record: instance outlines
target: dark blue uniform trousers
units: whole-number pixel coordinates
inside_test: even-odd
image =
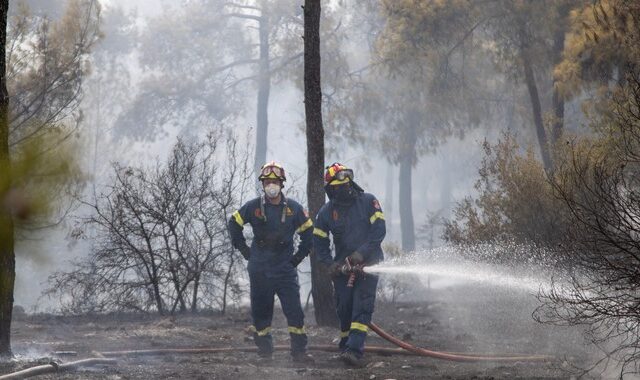
[[[304,330],[304,316],[300,299],[297,272],[271,277],[262,272],[256,273],[250,273],[250,295],[252,319],[255,327],[254,340],[260,355],[267,355],[273,353],[273,342],[271,332],[274,302],[274,294],[280,299],[281,306],[288,323],[291,342],[291,355],[305,354],[307,343],[307,336]]]
[[[368,329],[368,325],[371,321],[372,315],[374,308],[376,292],[378,281],[378,276],[367,274],[365,275],[359,275],[356,279],[353,287],[347,287],[348,276],[340,275],[333,279],[336,301],[337,314],[340,322],[341,336],[339,347],[342,351],[351,351],[358,357],[363,357],[364,345]]]

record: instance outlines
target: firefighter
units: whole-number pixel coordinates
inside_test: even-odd
[[[353,284],[348,283],[349,274],[340,273],[340,268],[347,258],[355,265],[372,265],[383,260],[381,245],[386,233],[384,216],[379,201],[371,194],[366,193],[353,180],[353,171],[340,163],[335,163],[327,168],[325,175],[325,190],[330,200],[322,207],[317,215],[313,232],[314,238],[314,249],[320,261],[326,265],[333,280],[337,310],[341,331],[339,346],[341,351],[340,358],[349,365],[361,367],[365,340],[374,307],[378,277],[370,274],[358,276]],[[329,234],[332,235],[335,248],[335,258],[331,254]]]
[[[238,249],[248,264],[250,287],[251,314],[255,328],[254,341],[258,349],[258,353],[262,360],[271,360],[273,351],[271,329],[274,301],[274,294],[278,296],[289,327],[292,360],[296,362],[312,362],[313,358],[306,353],[307,337],[304,326],[304,316],[300,300],[297,267],[309,253],[312,245],[312,221],[301,205],[292,199],[287,199],[282,191],[286,178],[284,168],[275,162],[269,162],[262,167],[259,176],[265,195],[249,201],[232,214],[228,224],[233,246]],[[243,233],[243,227],[246,223],[251,225],[254,237],[249,248]],[[300,242],[294,255],[294,233],[300,234]]]

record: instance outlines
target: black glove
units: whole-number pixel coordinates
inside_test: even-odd
[[[293,255],[290,260],[291,265],[295,268],[296,267],[304,260],[305,256],[302,255],[298,253],[294,255]]]
[[[330,277],[336,277],[341,274],[340,270],[341,266],[339,263],[335,262],[333,262],[333,263],[326,267],[327,273],[328,273]]]
[[[353,265],[356,265],[361,264],[364,262],[364,258],[362,254],[357,251],[354,251],[349,257],[350,260]]]
[[[238,249],[245,260],[249,260],[250,254],[250,248],[245,244],[241,246]]]

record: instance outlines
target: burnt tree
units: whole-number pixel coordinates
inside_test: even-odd
[[[321,69],[320,44],[320,21],[321,9],[320,0],[305,0],[304,14],[304,88],[306,127],[308,176],[307,181],[308,209],[313,219],[325,201],[325,195],[323,190],[324,150],[324,132],[322,118]],[[312,290],[316,322],[323,326],[337,326],[337,319],[332,294],[333,287],[330,280],[316,256],[312,251],[311,256]]]
[[[10,342],[10,333],[13,303],[13,296],[15,277],[14,233],[13,222],[9,210],[0,209],[0,356],[10,355],[11,351]],[[11,184],[10,173],[9,140],[9,124],[8,120],[9,98],[7,88],[6,65],[6,49],[7,19],[9,8],[9,0],[1,0],[0,5],[0,134],[0,195],[7,194]],[[0,207],[8,208],[6,204]]]
[[[570,228],[561,247],[572,265],[572,272],[550,290],[539,294],[543,303],[534,315],[541,322],[565,325],[578,325],[586,327],[587,338],[604,352],[592,368],[612,360],[618,361],[621,379],[627,373],[640,372],[640,292],[640,187],[640,68],[631,66],[625,86],[613,92],[610,112],[602,120],[610,134],[600,142],[586,148],[579,145],[572,146],[571,155],[563,165],[558,165],[552,183],[557,195],[570,211]]]

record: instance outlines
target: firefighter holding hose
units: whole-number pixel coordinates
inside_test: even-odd
[[[324,205],[317,214],[313,236],[314,249],[320,261],[326,265],[333,279],[338,315],[341,331],[339,346],[341,352],[340,357],[346,364],[358,367],[363,365],[364,344],[374,307],[378,276],[360,273],[354,280],[353,273],[346,273],[345,268],[358,267],[375,264],[383,260],[381,245],[386,233],[384,216],[379,201],[371,194],[367,193],[353,181],[353,171],[340,163],[335,163],[327,168],[325,175],[325,189],[330,201]],[[332,235],[335,248],[335,258],[331,254],[329,234]]]
[[[301,205],[294,200],[286,198],[282,191],[286,179],[284,167],[274,162],[263,165],[259,176],[265,195],[249,201],[231,215],[228,226],[233,246],[238,249],[249,265],[251,313],[255,329],[254,340],[260,357],[264,360],[271,360],[273,351],[271,329],[274,301],[274,295],[278,295],[288,323],[291,343],[291,355],[294,362],[313,362],[313,358],[307,354],[307,337],[304,327],[304,316],[300,301],[298,276],[296,268],[309,253],[312,246],[312,221]],[[251,224],[254,237],[249,248],[242,231],[245,224]],[[300,242],[294,255],[294,236],[297,232],[300,236]]]

